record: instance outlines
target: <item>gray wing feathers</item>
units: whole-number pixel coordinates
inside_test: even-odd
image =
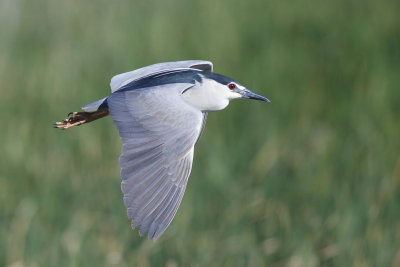
[[[212,62],[203,60],[189,60],[185,61],[168,62],[155,64],[138,69],[128,72],[116,75],[117,76],[112,77],[110,84],[111,90],[113,92],[117,91],[121,87],[127,84],[136,79],[161,71],[166,70],[170,70],[180,68],[188,68],[199,69],[199,70],[212,72],[213,68]]]
[[[156,239],[163,233],[172,220],[178,208],[183,196],[192,165],[194,145],[200,134],[203,121],[203,114],[186,103],[181,97],[181,92],[190,85],[184,84],[175,84],[160,88],[154,87],[150,89],[120,92],[113,93],[108,100],[110,115],[118,129],[123,143],[121,156],[119,160],[122,180],[121,188],[124,195],[124,202],[127,208],[127,214],[132,223],[133,228],[140,226],[139,233],[143,236],[147,231],[149,238]]]
[[[98,100],[94,102],[88,104],[82,107],[82,109],[86,111],[86,112],[90,112],[97,111],[101,104],[105,101],[107,97],[104,98],[99,100]]]
[[[199,140],[203,133],[207,118],[208,114],[207,112],[203,112],[203,116],[201,128],[200,133],[195,143],[195,145],[197,144]]]

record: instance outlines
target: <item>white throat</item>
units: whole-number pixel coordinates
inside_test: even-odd
[[[196,84],[191,88],[184,92],[182,96],[188,103],[195,107],[204,112],[211,111],[216,111],[224,109],[229,103],[229,100],[241,97],[241,95],[235,92],[230,91],[226,86],[219,83],[213,80],[208,79],[204,79],[202,83],[198,83],[196,80]]]

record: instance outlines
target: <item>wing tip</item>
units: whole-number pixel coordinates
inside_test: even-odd
[[[157,241],[164,231],[160,232],[156,231],[151,230],[153,229],[140,228],[138,231],[138,233],[141,238],[147,234],[148,240],[151,240],[155,242]],[[132,230],[135,230],[139,225],[138,226],[135,222],[134,224],[134,220],[132,220],[131,224]]]

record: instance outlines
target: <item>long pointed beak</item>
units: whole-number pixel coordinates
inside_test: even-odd
[[[269,102],[271,101],[267,98],[263,96],[257,94],[247,89],[245,89],[241,91],[242,97],[245,98],[259,100],[267,102]]]

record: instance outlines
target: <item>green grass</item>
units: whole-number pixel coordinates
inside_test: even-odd
[[[210,1],[100,1],[0,0],[0,241],[0,266],[298,266],[400,266],[400,260],[400,34],[400,1],[315,1]],[[226,110],[209,115],[206,130],[196,149],[194,165],[185,196],[174,220],[160,240],[154,243],[132,231],[125,213],[120,186],[118,159],[121,146],[117,131],[109,118],[65,132],[50,128],[53,122],[64,118],[68,112],[109,94],[108,81],[113,75],[153,63],[185,59],[207,59],[214,62],[215,71],[234,78],[252,90],[271,99],[272,103],[234,101]]]

